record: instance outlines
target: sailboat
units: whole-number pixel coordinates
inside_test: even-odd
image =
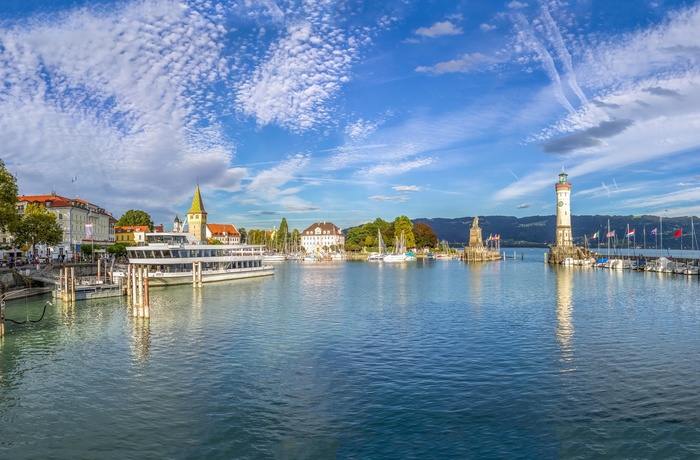
[[[400,262],[416,260],[416,256],[412,253],[406,252],[405,245],[405,235],[403,230],[400,238],[395,238],[395,243],[394,252],[390,254],[384,255],[384,262]]]
[[[385,246],[383,242],[380,229],[378,229],[378,252],[369,253],[371,254],[368,257],[368,261],[372,261],[379,262],[383,260],[385,256],[386,250]]]
[[[449,243],[445,240],[443,240],[441,244],[442,248],[441,247],[441,252],[437,254],[435,258],[437,259],[448,260],[452,260],[451,251],[449,245]]]

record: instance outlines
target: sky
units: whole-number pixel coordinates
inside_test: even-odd
[[[169,230],[176,215],[184,217],[199,183],[209,221],[270,230],[285,217],[290,228],[304,229],[316,221],[330,221],[343,229],[381,218],[451,218],[480,215],[534,216],[556,214],[555,184],[563,167],[572,185],[572,214],[683,216],[700,214],[700,2],[625,0],[538,1],[356,0],[137,0],[0,0],[0,158],[17,178],[20,195],[56,193],[71,198],[76,196],[106,209],[118,218],[129,209],[143,210]]]

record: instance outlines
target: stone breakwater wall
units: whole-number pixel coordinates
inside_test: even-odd
[[[52,265],[40,266],[38,271],[34,265],[27,265],[12,269],[6,268],[0,269],[0,292],[5,292],[17,289],[40,286],[45,283],[31,280],[31,275],[41,274],[41,278],[46,279],[58,279],[58,275],[63,265]],[[97,264],[68,264],[67,267],[73,267],[75,271],[76,276],[97,276]]]

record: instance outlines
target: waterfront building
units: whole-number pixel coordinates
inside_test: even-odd
[[[240,244],[240,233],[233,224],[206,224],[206,236],[207,240],[216,240],[224,244]]]
[[[307,253],[335,252],[344,250],[345,236],[340,228],[329,222],[316,222],[301,232],[301,245]]]
[[[41,204],[50,212],[56,216],[57,221],[63,232],[62,242],[50,248],[43,244],[36,244],[37,257],[57,259],[62,256],[71,259],[80,253],[81,244],[92,244],[103,247],[113,244],[115,240],[115,227],[116,219],[102,207],[78,198],[70,199],[53,193],[46,195],[18,196],[17,212],[23,214],[28,204]]]
[[[125,243],[132,246],[145,244],[145,235],[149,230],[148,226],[121,226],[115,228],[115,239],[117,243]]]

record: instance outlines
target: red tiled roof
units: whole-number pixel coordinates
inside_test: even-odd
[[[115,227],[115,232],[118,233],[141,232],[147,232],[148,230],[148,226],[118,226],[120,227]]]
[[[238,231],[233,224],[206,224],[209,230],[213,236],[223,236],[226,232],[230,236],[240,235]]]
[[[314,235],[316,228],[320,228],[322,232],[329,232],[324,234],[337,235],[342,235],[342,231],[340,228],[329,222],[316,222],[301,232],[302,235]]]

